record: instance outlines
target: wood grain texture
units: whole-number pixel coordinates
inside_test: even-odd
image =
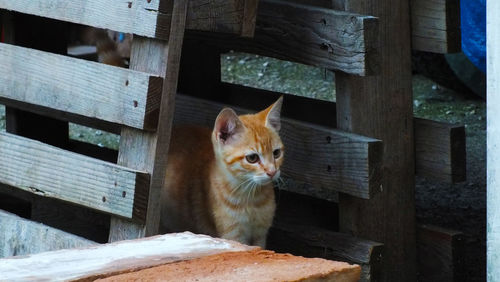
[[[153,0],[149,1],[133,0],[126,1],[116,0],[101,1],[97,0],[76,0],[72,1],[58,0],[21,0],[17,1],[5,0],[0,0],[0,8],[33,15],[102,28],[125,33],[129,33],[151,38],[168,39],[169,35],[172,16],[171,12],[172,0]],[[186,28],[195,30],[231,33],[246,36],[252,36],[255,26],[255,11],[259,0],[191,0],[189,4],[189,11]]]
[[[40,196],[59,199],[105,212],[114,214],[129,218],[145,219],[145,203],[140,201],[141,193],[146,193],[149,183],[149,175],[141,172],[73,153],[36,141],[6,133],[0,133],[0,178],[0,182],[31,192]]]
[[[258,7],[256,30],[253,40],[243,39],[237,39],[225,36],[209,35],[202,33],[192,33],[190,36],[205,40],[205,44],[215,44],[226,50],[231,49],[259,54],[276,58],[293,61],[358,75],[366,75],[378,73],[378,66],[376,38],[378,30],[378,22],[377,18],[316,7],[275,0],[261,0]]]
[[[275,222],[270,230],[268,241],[268,247],[273,250],[283,253],[290,253],[297,255],[308,257],[318,257],[327,259],[347,262],[360,265],[362,269],[360,281],[376,281],[380,280],[381,263],[383,252],[383,244],[367,240],[357,238],[344,234],[306,225],[292,225]]]
[[[3,9],[70,22],[104,28],[126,33],[130,33],[148,37],[152,37],[167,38],[170,27],[171,16],[160,12],[160,0],[145,1],[135,0],[126,1],[114,0],[109,1],[91,0],[77,0],[73,1],[55,0],[22,0],[18,1],[0,0],[0,8]]]
[[[165,235],[101,245],[84,248],[63,250],[30,255],[24,257],[0,259],[0,267],[1,279],[8,281],[21,281],[30,280],[43,281],[56,279],[63,281],[90,281],[126,271],[132,271],[176,261],[185,260],[229,251],[233,252],[250,250],[256,248],[243,245],[235,242],[212,238],[204,235],[197,235],[186,232]]]
[[[282,118],[280,135],[286,147],[286,160],[282,169],[285,176],[333,191],[341,191],[357,197],[368,199],[374,195],[380,189],[382,143],[378,140],[348,133],[328,128],[284,118]],[[178,100],[175,112],[175,124],[197,124],[212,127],[217,114],[226,105],[187,96],[178,95]],[[247,113],[249,110],[231,107],[239,113]]]
[[[415,174],[451,183],[463,182],[466,177],[466,154],[465,150],[466,142],[465,134],[463,125],[445,123],[421,118],[413,118],[415,139]],[[282,110],[282,115],[297,120],[301,120],[328,127],[336,128],[336,116],[330,116],[336,114],[336,103],[305,98],[288,95]],[[247,106],[253,109],[260,109],[275,101],[282,93],[226,83],[220,83],[216,91],[225,94],[228,102]]]
[[[411,15],[412,37],[412,49],[422,51],[437,53],[452,53],[459,52],[461,48],[460,15],[460,7],[459,0],[411,0]]]
[[[119,218],[113,217],[111,221],[109,242],[127,239],[131,239],[154,235],[158,233],[160,217],[160,205],[161,191],[165,181],[167,161],[174,110],[180,61],[186,21],[188,1],[175,1],[172,10],[172,28],[168,42],[136,37],[132,46],[131,63],[130,68],[157,74],[165,79],[163,86],[159,115],[158,130],[154,133],[149,133],[125,127],[122,130],[118,159],[118,163],[130,167],[151,172],[151,182],[148,193],[145,199],[147,203],[147,216],[145,224],[140,224]]]
[[[9,99],[40,106],[49,107],[53,109],[143,129],[156,129],[157,118],[151,116],[158,108],[162,82],[161,78],[144,73],[49,53],[27,48],[0,43],[0,64],[4,67],[0,68],[0,96],[4,99]]]
[[[344,7],[347,11],[377,16],[379,20],[379,34],[378,39],[381,68],[380,75],[371,77],[357,77],[337,72],[335,77],[337,104],[337,125],[339,129],[384,140],[382,191],[368,201],[363,200],[341,193],[339,197],[339,215],[341,232],[383,243],[385,247],[385,251],[381,281],[416,281],[415,194],[415,184],[414,180],[415,170],[412,86],[411,87],[410,6],[409,0],[396,1],[392,0],[344,0]]]
[[[459,125],[451,124],[429,120],[415,118],[415,154],[416,172],[418,175],[451,183],[455,183],[465,181],[466,175],[466,146],[465,129],[463,125]]]
[[[464,264],[465,262],[464,255],[466,255],[464,251],[465,238],[461,232],[442,228],[436,226],[426,225],[419,225],[417,228],[417,240],[419,281],[431,281],[454,282],[466,281]]]
[[[95,245],[96,243],[72,234],[64,232],[54,228],[22,218],[16,215],[0,210],[0,258],[15,256],[20,256],[56,250],[89,246]],[[6,279],[2,271],[2,276],[0,279]]]
[[[186,24],[186,29],[207,31],[213,31],[225,33],[231,33],[248,37],[252,37],[255,29],[255,25],[257,6],[259,0],[190,0],[189,3]]]

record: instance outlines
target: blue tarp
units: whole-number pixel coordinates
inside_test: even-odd
[[[462,43],[462,51],[471,61],[475,65],[484,73],[486,73],[486,0],[460,0],[461,10],[461,21]]]

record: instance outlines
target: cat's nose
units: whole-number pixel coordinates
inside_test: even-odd
[[[275,169],[271,170],[267,170],[266,173],[270,178],[272,178],[276,175],[277,171],[278,170]]]

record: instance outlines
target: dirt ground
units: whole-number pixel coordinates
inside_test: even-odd
[[[416,177],[416,205],[417,219],[419,223],[431,224],[464,232],[465,237],[466,259],[466,281],[484,281],[486,260],[486,168],[486,106],[483,100],[471,98],[447,89],[420,75],[413,75],[414,111],[415,116],[454,123],[464,124],[466,128],[467,148],[467,181],[456,184],[440,183]],[[230,82],[331,101],[335,101],[334,80],[334,73],[320,69],[247,54],[230,53],[222,56],[222,80]],[[118,147],[119,136],[76,125],[70,125],[70,137],[115,149]],[[4,109],[0,105],[0,131],[5,129],[5,118]]]

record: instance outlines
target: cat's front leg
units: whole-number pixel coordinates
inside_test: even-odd
[[[251,235],[249,231],[244,225],[238,222],[230,224],[222,226],[221,227],[223,228],[219,228],[219,237],[230,240],[236,241],[243,244],[250,245],[251,245]]]
[[[252,231],[252,245],[258,246],[265,250],[266,246],[266,242],[269,226],[265,225],[267,226],[259,226],[255,227]]]
[[[253,241],[253,244],[252,245],[258,246],[262,248],[263,249],[267,248],[266,247],[266,242],[267,236],[261,236],[257,238],[256,237]]]

